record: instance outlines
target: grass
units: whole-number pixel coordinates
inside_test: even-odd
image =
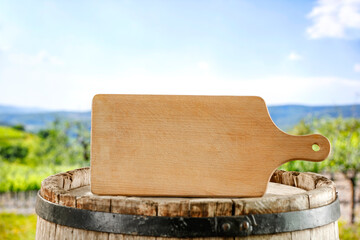
[[[0,213],[0,240],[31,240],[35,239],[36,227],[36,215],[22,215],[11,213]]]
[[[343,240],[355,240],[360,239],[360,223],[356,223],[352,225],[348,224],[344,221],[339,220],[339,231],[340,239]]]

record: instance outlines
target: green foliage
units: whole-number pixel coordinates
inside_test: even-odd
[[[88,130],[86,125],[81,123],[82,122],[76,122],[75,125],[75,129],[74,131],[77,143],[82,147],[82,157],[84,161],[89,162],[90,160],[90,131]]]
[[[25,129],[24,125],[20,124],[15,124],[17,125],[12,126],[12,128],[20,131],[25,131]]]
[[[10,162],[13,162],[17,160],[18,159],[22,160],[27,156],[29,149],[20,145],[6,145],[4,146],[0,146],[0,156]]]
[[[90,149],[90,132],[84,125],[78,122],[73,123],[65,122],[55,121],[46,129],[40,131],[36,134],[29,133],[12,128],[0,126],[0,160],[5,161],[25,164],[33,166],[42,165],[63,165],[82,164],[89,161]]]
[[[299,124],[295,126],[291,133],[297,135],[303,135],[315,133],[319,133],[325,136],[330,140],[332,148],[332,153],[328,159],[322,162],[317,163],[301,161],[296,161],[285,164],[280,168],[290,171],[305,171],[320,172],[325,170],[331,172],[340,171],[346,174],[360,172],[360,120],[355,118],[349,118],[345,119],[339,116],[339,118],[333,119],[328,118],[303,120]]]
[[[5,240],[31,240],[35,239],[36,227],[36,215],[20,215],[12,213],[0,213],[0,239]]]
[[[40,144],[36,149],[36,154],[37,164],[46,164],[59,165],[64,164],[69,165],[76,164],[80,164],[84,161],[82,153],[83,150],[81,146],[77,143],[76,139],[70,137],[70,131],[73,126],[74,125],[67,122],[63,123],[55,121],[50,128],[43,130],[39,131],[38,135],[40,138]]]
[[[1,143],[6,141],[22,140],[26,137],[27,133],[23,131],[22,131],[9,127],[0,126],[0,141]]]
[[[79,165],[74,165],[68,166],[64,165],[58,166],[50,165],[46,166],[44,165],[40,165],[35,167],[22,164],[4,162],[0,162],[0,193],[9,191],[13,192],[33,190],[39,190],[41,185],[40,185],[42,180],[49,176],[60,172],[64,172],[70,170],[80,167]]]
[[[46,129],[40,131],[36,134],[30,133],[20,130],[22,128],[0,127],[0,192],[13,191],[39,190],[41,181],[45,178],[56,173],[61,172],[80,167],[89,165],[90,143],[90,134],[88,128],[79,123],[72,123],[56,121]]]
[[[339,229],[339,236],[341,240],[358,240],[360,236],[360,223],[353,224],[351,225],[342,220],[341,219],[338,223]]]
[[[27,163],[36,157],[34,155],[36,147],[39,145],[39,139],[36,135],[29,133],[13,128],[0,126],[0,160],[9,162],[20,163]]]

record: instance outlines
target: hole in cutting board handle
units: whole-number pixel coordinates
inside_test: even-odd
[[[316,152],[318,152],[320,150],[320,146],[316,143],[315,142],[312,146],[312,150]]]

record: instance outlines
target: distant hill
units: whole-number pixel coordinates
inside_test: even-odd
[[[14,106],[4,105],[0,105],[0,114],[18,114],[33,113],[37,112],[37,113],[41,112],[45,112],[47,111],[41,108],[22,107]]]
[[[89,111],[82,112],[62,111],[55,112],[34,108],[3,106],[0,105],[0,125],[12,125],[21,124],[25,126],[27,130],[36,131],[45,127],[56,119],[72,121],[78,121],[86,123],[89,127],[91,120],[91,112]],[[292,105],[283,105],[279,106],[269,106],[269,112],[273,120],[279,128],[286,131],[290,129],[302,119],[310,117],[336,117],[340,115],[344,117],[353,117],[360,118],[360,105],[330,106],[314,106]]]
[[[269,112],[273,120],[280,129],[284,130],[288,130],[298,123],[302,119],[310,117],[335,117],[342,116],[346,118],[351,117],[360,118],[360,105],[354,105],[332,106],[314,106],[292,105],[284,105],[280,106],[269,106]]]
[[[29,113],[0,113],[0,125],[10,126],[20,124],[25,126],[26,130],[31,131],[36,131],[42,128],[46,127],[50,124],[56,119],[70,121],[77,121],[84,122],[90,125],[91,119],[91,111],[83,112],[69,112],[63,111],[61,112],[51,112]]]

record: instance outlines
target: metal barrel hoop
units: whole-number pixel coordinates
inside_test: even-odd
[[[122,234],[126,234],[146,236],[163,237],[189,238],[194,237],[230,237],[271,234],[303,230],[323,226],[331,223],[337,220],[340,216],[340,209],[339,200],[337,196],[335,201],[327,205],[316,208],[298,211],[268,214],[257,214],[233,216],[203,217],[174,217],[152,216],[132,215],[104,212],[93,211],[69,207],[53,203],[43,198],[38,191],[35,210],[38,216],[50,222],[70,227],[94,231]]]

